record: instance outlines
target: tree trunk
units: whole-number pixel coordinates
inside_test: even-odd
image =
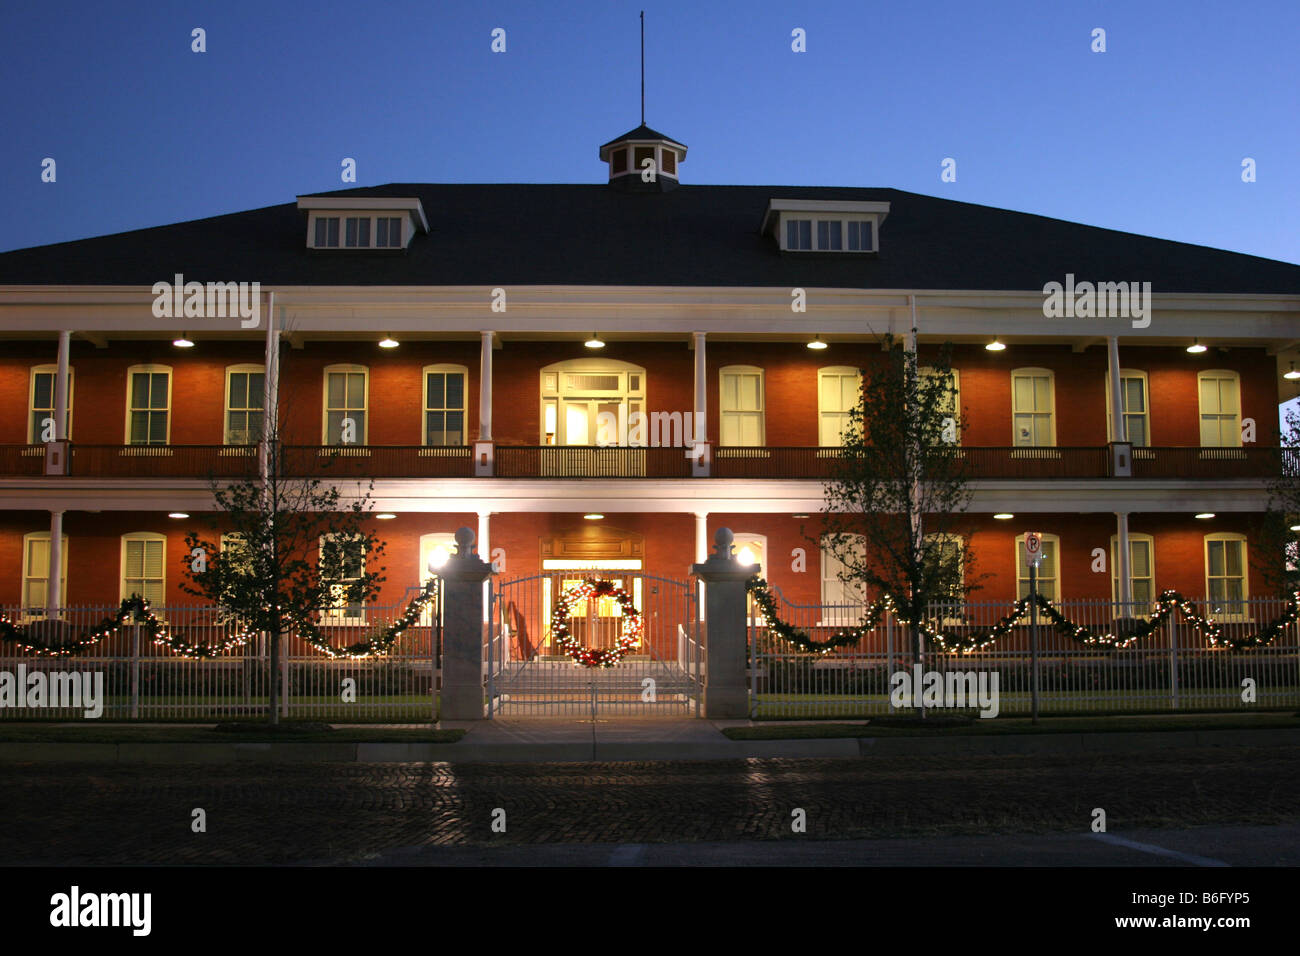
[[[273,727],[279,723],[280,696],[280,642],[281,620],[278,614],[274,617],[274,626],[269,635],[270,643],[270,707],[269,722]]]
[[[913,663],[922,665],[922,677],[924,677],[924,664],[922,648],[923,639],[919,622],[914,620],[909,626],[912,648]],[[914,688],[914,701],[917,705],[920,719],[925,720],[925,711],[920,686]]]

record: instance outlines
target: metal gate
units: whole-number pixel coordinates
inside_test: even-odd
[[[625,570],[573,569],[491,582],[485,654],[487,717],[614,716],[699,716],[705,664],[696,583]],[[640,641],[614,667],[586,667],[577,663],[555,643],[552,620],[559,597],[585,579],[610,580],[629,594],[642,622]],[[572,603],[567,623],[570,632],[585,648],[610,647],[617,642],[625,622],[622,609],[614,599],[594,597]]]

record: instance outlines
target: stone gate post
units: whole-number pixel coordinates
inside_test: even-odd
[[[439,720],[476,720],[484,718],[483,636],[483,584],[492,572],[491,565],[474,553],[475,532],[467,527],[461,527],[455,534],[457,549],[438,572],[443,582],[443,614],[442,683]]]
[[[691,572],[706,583],[706,676],[704,692],[704,717],[712,719],[744,719],[750,712],[746,674],[747,648],[747,598],[745,582],[758,572],[758,565],[741,565],[733,554],[734,533],[726,527],[716,530],[714,551],[705,562],[692,565]]]

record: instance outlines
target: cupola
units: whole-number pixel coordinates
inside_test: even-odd
[[[600,147],[599,157],[609,165],[609,184],[631,191],[668,191],[679,184],[678,169],[686,154],[686,146],[643,124]]]

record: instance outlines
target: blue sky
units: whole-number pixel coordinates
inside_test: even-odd
[[[888,186],[1299,262],[1300,83],[1295,77],[1300,5],[1292,0],[1235,3],[1159,2],[817,2],[441,2],[162,2],[6,4],[0,15],[0,71],[5,135],[0,138],[0,249],[18,248],[290,202],[298,194],[341,187],[340,161],[356,158],[359,186],[393,182],[600,182],[597,146],[639,123],[638,10],[647,15],[647,122],[689,145],[683,182]],[[194,27],[206,29],[207,53],[190,52]],[[57,182],[40,182],[43,158],[56,159]],[[491,30],[506,29],[506,53],[491,53]],[[807,31],[807,53],[791,52],[792,29]],[[957,160],[957,182],[940,182],[940,163]],[[1257,182],[1240,181],[1245,156],[1257,162]],[[1092,29],[1106,30],[1106,53],[1091,52]]]

